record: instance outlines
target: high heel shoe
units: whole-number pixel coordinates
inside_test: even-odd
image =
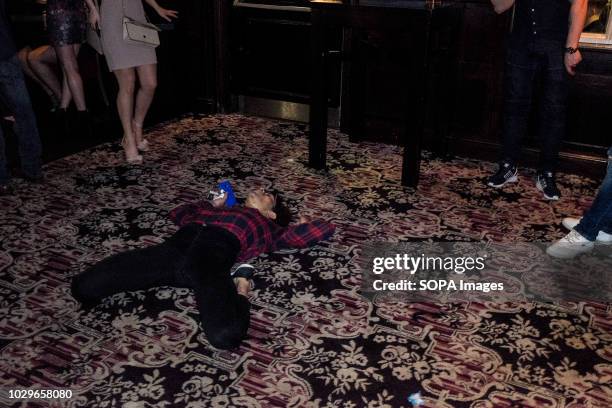
[[[143,160],[143,157],[139,154],[132,155],[128,155],[126,145],[126,141],[125,134],[122,139],[121,144],[124,150],[125,159],[128,164],[133,164],[137,165],[142,164]]]
[[[145,152],[149,151],[149,144],[148,140],[143,138],[138,144],[137,142],[137,149],[140,151]],[[133,126],[137,128],[142,132],[143,125],[141,123],[137,123],[133,118],[132,122]]]

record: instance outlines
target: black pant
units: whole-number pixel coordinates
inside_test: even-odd
[[[72,283],[72,293],[75,298],[86,306],[92,306],[104,298],[119,292],[142,290],[158,286],[190,287],[194,290],[203,329],[210,343],[217,348],[226,349],[237,347],[246,336],[250,318],[250,304],[247,298],[238,294],[230,274],[230,268],[235,263],[240,247],[239,241],[229,232],[221,228],[194,224],[184,226],[164,243],[142,249],[133,250],[112,256],[98,263],[80,275],[75,277]]]
[[[504,85],[504,112],[502,138],[503,150],[502,159],[516,164],[520,156],[521,146],[521,141],[527,132],[528,121],[532,105],[532,97],[538,73],[541,79],[541,90],[539,102],[539,115],[537,127],[537,134],[541,151],[540,160],[540,169],[544,171],[554,171],[556,167],[560,145],[565,135],[566,114],[568,90],[568,76],[564,64],[564,44],[556,42],[538,41],[515,47],[510,47],[507,52]]]
[[[15,118],[15,132],[18,137],[19,153],[23,172],[26,176],[37,177],[41,175],[41,143],[35,117],[19,60],[15,55],[7,61],[0,61],[0,98]],[[2,129],[0,125],[0,186],[7,183],[9,179],[9,172],[5,149],[5,144]]]

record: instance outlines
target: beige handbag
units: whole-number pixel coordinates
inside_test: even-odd
[[[125,8],[125,0],[123,0],[123,38],[126,43],[153,48],[155,48],[160,45],[160,41],[158,32],[161,31],[157,26],[148,22],[141,22],[127,16]]]

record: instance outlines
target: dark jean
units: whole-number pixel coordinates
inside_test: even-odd
[[[583,216],[580,222],[575,228],[575,230],[590,241],[595,241],[597,236],[600,231],[610,234],[612,234],[612,146],[608,152],[608,162],[606,175],[594,200],[589,210]]]
[[[568,76],[564,64],[564,53],[563,44],[556,42],[537,41],[517,47],[509,47],[506,58],[504,88],[504,98],[502,140],[502,159],[516,164],[520,156],[521,150],[521,141],[527,132],[529,116],[532,108],[532,98],[538,74],[541,78],[541,90],[539,104],[539,114],[537,126],[537,134],[540,150],[540,171],[554,171],[557,165],[559,148],[565,134],[565,129],[568,87]]]
[[[14,129],[18,139],[19,152],[23,173],[27,176],[35,178],[41,175],[41,144],[34,114],[18,57],[14,56],[8,60],[0,62],[0,98],[15,119],[15,125]],[[5,148],[4,135],[0,126],[0,185],[8,183],[9,178]]]
[[[247,298],[238,294],[230,272],[240,250],[240,243],[231,233],[218,227],[204,226],[192,223],[185,226],[163,243],[142,249],[133,250],[115,255],[105,259],[74,278],[71,287],[73,297],[87,307],[93,306],[105,297],[121,292],[142,290],[160,286],[188,287],[194,290],[203,330],[211,344],[217,348],[228,349],[237,347],[246,336],[250,320],[250,304]]]

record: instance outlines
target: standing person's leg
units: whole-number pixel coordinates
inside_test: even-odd
[[[509,161],[515,165],[520,157],[522,139],[526,136],[528,121],[532,103],[533,85],[536,73],[536,65],[529,48],[519,50],[509,49],[505,67],[503,121],[502,134],[502,152],[501,159]]]
[[[22,69],[25,75],[32,80],[41,87],[43,91],[47,94],[51,101],[52,111],[58,104],[59,99],[58,94],[54,93],[53,91],[34,71],[30,63],[30,58],[34,51],[28,46],[23,48],[19,51],[17,55],[19,60],[20,60]]]
[[[15,56],[7,61],[0,62],[0,94],[8,109],[12,112],[15,119],[15,132],[18,138],[18,142],[21,165],[25,177],[32,179],[40,179],[42,176],[42,167],[41,154],[42,148],[35,117],[18,58]],[[7,177],[0,174],[0,178]],[[0,160],[5,160],[3,156]],[[0,169],[0,173],[5,171]]]
[[[48,89],[50,89],[59,106],[62,95],[62,85],[53,66],[58,62],[54,48],[48,45],[44,45],[37,48],[28,53],[27,61],[32,71],[40,81],[44,83]],[[63,107],[65,108],[69,103],[71,99],[71,95],[68,88],[68,101]]]
[[[591,206],[585,213],[578,225],[574,229],[581,235],[590,241],[594,241],[601,230],[608,234],[612,234],[612,160],[608,159],[607,173]]]
[[[138,163],[142,162],[142,156],[139,155],[132,127],[132,123],[134,111],[134,97],[136,77],[136,72],[135,68],[127,68],[114,71],[116,77],[119,85],[119,91],[117,97],[117,107],[124,134],[122,141],[122,145],[125,152],[126,160],[130,163]]]
[[[606,175],[592,205],[577,225],[564,237],[557,241],[547,248],[547,252],[550,256],[568,259],[589,251],[593,249],[596,240],[600,240],[605,243],[610,243],[607,234],[612,234],[612,160],[609,159]]]
[[[8,185],[9,179],[9,175],[7,159],[5,149],[5,144],[3,130],[0,122],[0,195],[10,194],[11,191]],[[2,62],[0,62],[0,84],[2,80]]]
[[[63,70],[62,71],[62,85],[60,105],[60,109],[64,110],[65,111],[67,110],[72,100],[72,96],[68,83],[67,78]]]
[[[188,251],[183,272],[186,279],[190,280],[195,293],[203,329],[209,341],[215,348],[228,349],[237,347],[246,336],[250,320],[250,303],[246,297],[238,294],[230,273],[230,269],[235,262],[240,249],[240,243],[231,233],[220,228],[208,226],[202,229],[200,233]]]
[[[541,53],[542,61],[542,95],[540,101],[540,114],[538,126],[538,138],[540,146],[540,163],[536,186],[543,193],[545,198],[551,200],[557,200],[562,196],[556,185],[555,174],[560,146],[565,134],[566,122],[566,113],[568,93],[568,76],[564,64],[564,57],[563,44],[553,43],[542,45]]]
[[[137,67],[139,82],[139,88],[136,97],[136,101],[133,122],[133,130],[138,148],[142,150],[147,150],[148,146],[148,141],[143,138],[143,125],[146,115],[153,100],[157,84],[157,64],[150,64]]]
[[[71,289],[73,297],[86,306],[93,306],[104,298],[120,292],[140,290],[166,285],[188,286],[177,273],[183,267],[185,254],[201,227],[195,224],[190,224],[184,227],[163,243],[146,248],[133,250],[114,255],[101,261],[73,279]]]
[[[537,65],[528,46],[521,49],[508,48],[507,52],[504,76],[504,94],[502,128],[502,149],[499,168],[497,172],[489,178],[488,185],[494,187],[500,187],[509,182],[517,182],[517,163],[519,159],[521,150],[521,142],[527,131],[528,118],[531,110],[533,87]]]
[[[542,96],[540,100],[540,116],[538,124],[538,139],[540,146],[540,171],[546,171],[555,172],[556,170],[560,146],[565,134],[569,79],[564,65],[563,44],[546,45],[543,53],[546,60],[542,70]]]
[[[80,46],[76,44],[71,45],[58,46],[55,49],[70,91],[78,111],[85,111],[87,110],[82,79],[79,70],[77,58]],[[65,100],[64,95],[61,100]]]

